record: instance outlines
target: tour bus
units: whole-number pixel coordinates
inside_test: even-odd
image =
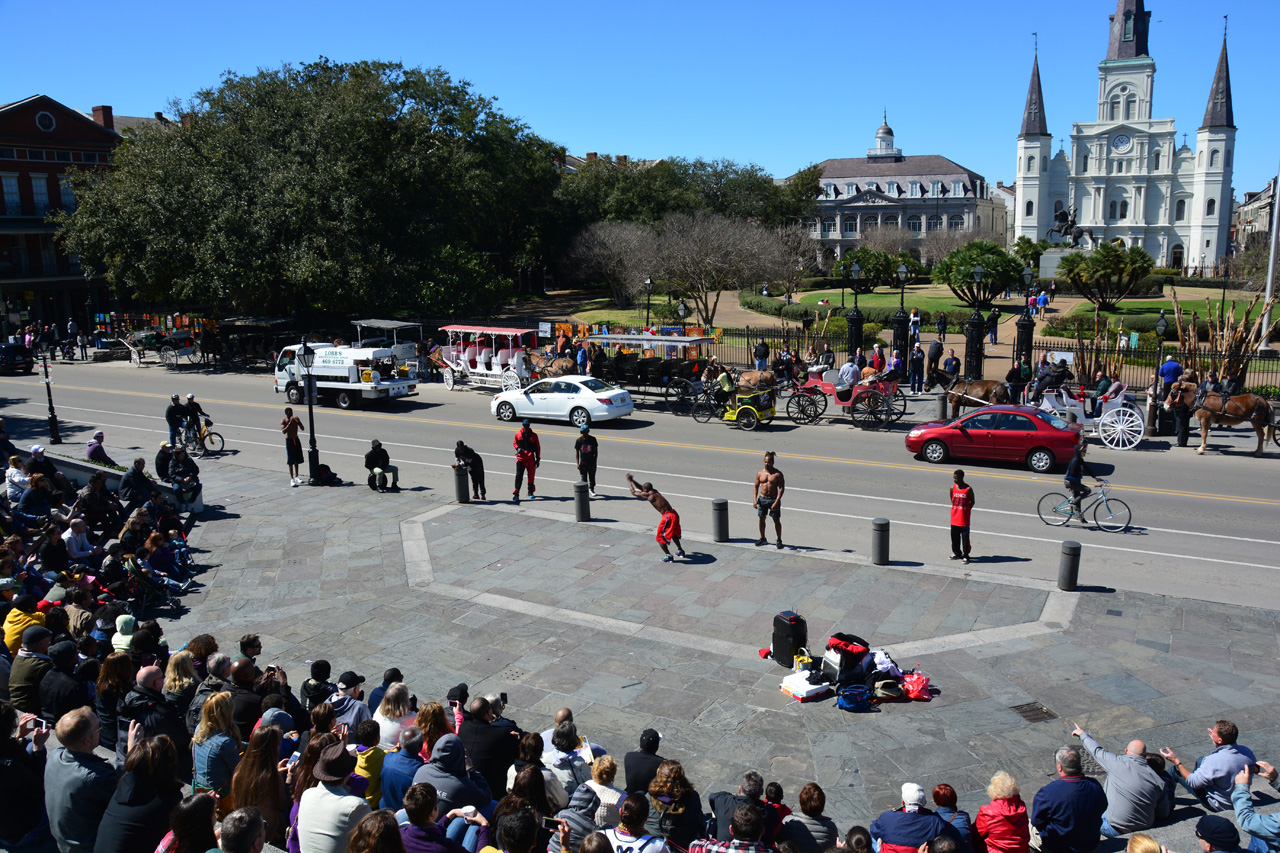
[[[417,395],[417,378],[408,376],[408,370],[398,364],[393,351],[388,348],[357,348],[322,343],[308,345],[315,355],[310,371],[303,366],[298,355],[302,345],[296,344],[283,348],[276,357],[275,368],[275,393],[284,392],[291,403],[298,404],[306,401],[305,389],[308,375],[313,377],[317,401],[330,400],[342,409],[355,409],[364,402]]]

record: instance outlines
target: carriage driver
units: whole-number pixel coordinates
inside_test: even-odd
[[[713,398],[718,403],[727,405],[734,390],[733,380],[726,368],[718,363],[716,356],[711,356],[708,369],[716,372],[716,380],[718,387],[712,389]]]
[[[1082,500],[1093,491],[1082,483],[1082,476],[1087,475],[1099,483],[1102,482],[1085,461],[1087,444],[1081,439],[1064,475],[1064,484],[1072,493],[1071,501],[1072,511],[1079,520],[1084,521],[1081,505]]]

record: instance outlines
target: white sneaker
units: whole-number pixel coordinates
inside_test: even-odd
[[[597,497],[597,493],[593,490],[589,490],[589,496],[593,498]]]
[[[291,487],[298,487],[300,483],[300,479],[295,477],[291,479]]]

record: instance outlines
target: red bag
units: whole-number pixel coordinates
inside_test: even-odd
[[[914,671],[904,675],[901,684],[906,697],[913,700],[926,701],[931,701],[930,681],[928,676],[918,671]]]

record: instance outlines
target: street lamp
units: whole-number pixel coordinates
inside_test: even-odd
[[[1029,294],[1032,286],[1032,282],[1035,276],[1034,271],[1029,263],[1027,263],[1021,275],[1024,285],[1026,294]]]
[[[978,307],[979,294],[985,271],[980,263],[974,266],[971,274],[976,286],[973,312],[966,325],[965,377],[974,381],[982,378],[986,332],[986,323]]]
[[[680,301],[676,306],[676,312],[681,322],[682,328],[682,336],[685,332],[685,322],[690,313],[690,309],[682,296]]]
[[[863,332],[865,322],[864,317],[858,306],[859,284],[862,270],[859,264],[855,260],[845,269],[848,279],[853,282],[854,298],[854,307],[852,312],[846,316],[847,328],[847,349],[850,356],[861,351]],[[842,292],[842,307],[844,302],[843,291]]]
[[[646,297],[646,320],[645,327],[648,329],[650,317],[650,305],[653,283],[651,277],[647,277],[644,282]]]
[[[900,305],[898,311],[892,316],[892,324],[894,328],[893,337],[893,349],[900,354],[907,353],[908,332],[908,319],[904,306],[905,285],[910,272],[904,264],[900,264],[897,274],[900,285]]]
[[[312,371],[315,355],[315,350],[311,348],[304,337],[298,356],[299,362],[306,372],[305,392],[307,397],[308,411],[309,444],[308,459],[308,485],[313,486],[323,485],[320,478],[320,466],[314,422],[314,376]]]
[[[900,283],[900,310],[904,310],[904,302],[905,286],[910,272],[903,262],[899,267],[897,271],[897,276]]]
[[[48,348],[41,353],[42,363],[43,379],[46,389],[49,415],[48,419],[49,439],[50,444],[57,445],[62,443],[59,430],[59,424],[54,405],[51,392],[51,383],[48,370]]]

